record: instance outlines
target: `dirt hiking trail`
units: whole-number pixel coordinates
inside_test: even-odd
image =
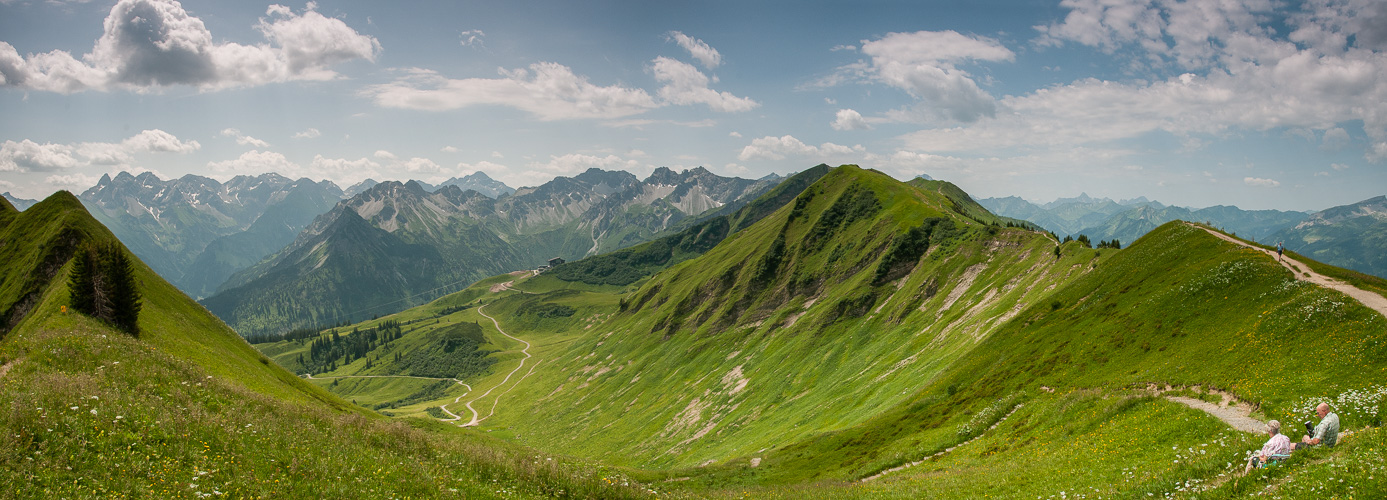
[[[510,335],[503,330],[496,319],[483,312],[484,306],[480,306],[477,311],[481,315],[492,321],[498,332],[507,337],[526,345],[521,351],[525,356],[519,365],[509,373],[501,382],[473,400],[466,403],[466,407],[472,412],[472,419],[467,423],[462,425],[463,427],[474,426],[494,414],[497,405],[501,396],[510,390],[497,395],[490,413],[485,417],[480,417],[478,412],[471,404],[486,397],[497,388],[505,385],[514,374],[524,367],[526,361],[530,359],[532,355],[527,351],[533,346],[528,342]],[[533,366],[530,372],[517,381],[516,385],[524,378],[529,376],[533,371]]]
[[[1347,295],[1387,318],[1387,297],[1368,291],[1360,289],[1342,281],[1314,272],[1310,267],[1289,257],[1282,257],[1278,259],[1282,266],[1290,270],[1297,280],[1304,281],[1326,288],[1338,291]],[[1277,258],[1275,251],[1257,247],[1217,231],[1186,222],[1190,226],[1202,229],[1214,236],[1226,241],[1267,254],[1271,258]]]

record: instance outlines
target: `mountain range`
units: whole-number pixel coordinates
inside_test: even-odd
[[[918,179],[905,184],[871,170],[842,165],[802,188],[775,190],[747,206],[779,206],[707,249],[681,243],[720,226],[711,219],[699,230],[563,265],[548,274],[500,274],[432,302],[389,316],[258,347],[291,370],[313,370],[313,382],[342,396],[388,407],[399,417],[434,415],[525,446],[639,471],[630,478],[668,497],[860,498],[1090,496],[1146,498],[1180,496],[1188,484],[1204,485],[1198,497],[1239,498],[1258,494],[1269,483],[1291,498],[1318,493],[1329,473],[1363,491],[1382,492],[1385,484],[1368,467],[1339,472],[1329,464],[1373,459],[1387,435],[1372,422],[1382,398],[1378,373],[1387,367],[1386,316],[1342,294],[1301,280],[1272,257],[1208,226],[1168,222],[1119,250],[1056,242],[1045,232],[1006,226],[950,183]],[[1354,443],[1305,452],[1282,468],[1234,482],[1246,450],[1259,448],[1266,437],[1231,429],[1222,420],[1176,401],[1180,397],[1255,409],[1253,418],[1298,421],[1322,397],[1335,402]],[[479,325],[496,362],[481,373],[462,367],[455,372],[468,386],[416,398],[430,382],[394,381],[400,361],[435,346],[458,325]],[[655,271],[614,284],[563,269],[602,270],[647,261]],[[363,345],[355,355],[317,359],[310,346]],[[384,342],[352,341],[399,325],[398,336]],[[1387,281],[1367,277],[1359,283],[1381,295]],[[1317,271],[1342,279],[1347,271],[1312,263]],[[799,193],[781,204],[768,202],[789,192]],[[1348,494],[1337,482],[1326,489]]]
[[[0,489],[23,497],[173,496],[564,498],[1122,498],[1383,497],[1387,490],[1380,468],[1387,437],[1381,426],[1387,351],[1387,308],[1328,288],[1322,278],[1348,279],[1368,294],[1387,294],[1386,281],[1306,260],[1288,263],[1209,226],[1170,221],[1118,250],[1055,242],[1046,232],[1007,226],[951,183],[918,179],[905,184],[873,170],[848,165],[802,172],[735,210],[680,229],[683,240],[735,227],[711,246],[696,244],[627,285],[569,281],[554,273],[499,273],[438,300],[388,316],[253,347],[132,255],[134,280],[142,296],[138,338],[70,309],[71,254],[88,245],[123,247],[72,194],[58,193],[22,212],[0,200],[0,308],[9,326],[0,338],[0,397],[12,404],[0,416]],[[1320,401],[1331,402],[1344,427],[1337,446],[1300,450],[1277,466],[1243,474],[1241,460],[1267,436],[1232,427],[1217,415],[1238,412],[1253,421],[1301,422]],[[364,217],[349,208],[338,220],[394,220],[405,231],[424,211]],[[483,197],[446,187],[438,193],[476,203]],[[297,378],[280,364],[313,372]]]
[[[15,197],[10,192],[6,192],[0,195],[0,196],[7,200],[15,209],[22,211],[37,203],[37,200],[25,199]]]
[[[473,190],[464,191],[454,182],[431,193],[419,182],[384,182],[341,202],[307,226],[291,244],[266,259],[230,277],[217,293],[202,302],[244,335],[263,335],[299,327],[357,320],[394,312],[435,298],[484,277],[511,270],[535,268],[556,257],[572,260],[644,242],[686,219],[764,192],[776,182],[719,177],[700,167],[677,173],[662,167],[643,180],[627,172],[591,169],[574,177],[559,177],[538,187],[523,188],[495,199]],[[474,174],[470,182],[487,179],[484,174]]]
[[[1379,196],[1358,203],[1331,208],[1317,213],[1291,227],[1286,227],[1263,241],[1267,243],[1280,242],[1288,249],[1319,261],[1381,277],[1387,277],[1387,196]]]
[[[194,297],[208,296],[233,273],[250,265],[290,243],[313,218],[329,209],[341,199],[342,191],[330,181],[294,180],[272,173],[255,176],[237,176],[224,183],[205,177],[190,175],[177,179],[162,180],[149,171],[136,176],[123,172],[114,177],[103,176],[97,184],[81,194],[80,198],[94,216],[113,232],[122,242],[163,276]]]

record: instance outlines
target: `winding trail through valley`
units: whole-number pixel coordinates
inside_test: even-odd
[[[1342,281],[1317,273],[1308,266],[1289,257],[1283,257],[1278,260],[1282,266],[1290,270],[1297,280],[1304,281],[1343,293],[1382,315],[1387,318],[1387,297],[1365,290],[1360,289]],[[1204,230],[1214,236],[1226,241],[1267,254],[1270,258],[1277,258],[1275,251],[1262,248],[1252,245],[1220,232],[1191,223],[1185,224]]]
[[[497,331],[503,335],[524,344],[525,348],[521,351],[524,355],[519,365],[514,369],[498,384],[476,398],[466,403],[466,407],[471,411],[472,417],[470,421],[462,426],[476,426],[483,420],[493,415],[497,404],[501,396],[507,393],[510,389],[498,394],[490,412],[486,417],[480,417],[478,412],[471,404],[490,395],[492,391],[499,387],[504,386],[514,374],[524,367],[526,361],[532,357],[528,350],[532,347],[529,342],[510,335],[503,330],[496,319],[486,314],[483,310],[485,306],[480,306],[477,311],[482,316],[492,321]],[[517,384],[534,371],[532,367],[530,372],[517,381]]]
[[[311,380],[335,379],[356,378],[405,378],[429,380],[451,380],[466,388],[468,392],[455,398],[452,404],[456,403],[468,394],[473,390],[471,386],[460,380],[455,378],[445,378],[414,376],[396,375],[379,375],[329,376],[315,377],[312,373],[301,375],[305,378]],[[449,411],[446,404],[440,406],[440,410],[454,418],[448,419],[439,419],[442,421],[448,422],[460,420],[462,417]]]

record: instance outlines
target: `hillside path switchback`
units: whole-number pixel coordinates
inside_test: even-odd
[[[1290,270],[1296,279],[1341,292],[1356,300],[1365,306],[1387,317],[1387,297],[1365,290],[1360,289],[1342,281],[1317,273],[1308,266],[1289,257],[1283,257],[1278,259],[1282,266]],[[1258,247],[1217,231],[1190,223],[1186,222],[1190,226],[1202,229],[1214,236],[1226,241],[1267,254],[1270,258],[1277,259],[1274,251]]]
[[[433,380],[453,380],[457,384],[466,388],[468,392],[461,395],[454,399],[453,404],[457,403],[460,399],[468,394],[473,390],[471,386],[455,378],[445,378],[399,375],[355,375],[333,376],[314,377],[312,373],[303,374],[303,377],[310,380],[356,378],[403,378]],[[460,420],[462,417],[449,411],[446,404],[439,406],[441,410],[453,418],[447,419],[440,419],[441,421],[448,422]]]
[[[499,402],[500,397],[510,390],[498,394],[491,410],[487,417],[480,417],[478,412],[472,405],[472,403],[488,396],[493,390],[506,384],[514,374],[524,367],[525,363],[532,355],[527,351],[532,347],[530,343],[507,333],[500,327],[499,323],[495,318],[488,315],[483,311],[485,306],[481,306],[476,310],[479,314],[492,321],[498,332],[505,336],[522,343],[526,346],[521,351],[524,356],[518,366],[509,373],[506,376],[499,384],[490,388],[484,393],[466,404],[466,406],[472,413],[472,419],[467,423],[462,425],[463,427],[476,426],[483,420],[494,414],[496,406]]]

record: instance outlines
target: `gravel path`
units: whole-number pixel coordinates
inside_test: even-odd
[[[1365,306],[1387,317],[1387,297],[1368,291],[1360,289],[1342,281],[1314,272],[1309,266],[1288,257],[1283,257],[1278,259],[1282,266],[1290,270],[1296,279],[1341,292],[1360,302]],[[1221,239],[1244,247],[1254,249],[1266,254],[1270,257],[1277,258],[1274,251],[1257,247],[1222,233],[1187,222],[1190,226],[1200,228]]]
[[[1243,403],[1235,403],[1228,406],[1224,406],[1197,399],[1181,396],[1165,396],[1169,400],[1184,404],[1192,408],[1203,411],[1223,421],[1232,427],[1243,432],[1262,433],[1266,431],[1266,423],[1249,416],[1253,408]]]
[[[532,355],[527,351],[531,348],[531,343],[507,334],[499,325],[499,321],[483,312],[484,306],[478,308],[478,313],[484,317],[491,320],[495,326],[498,332],[505,336],[522,343],[526,346],[522,351],[525,357],[522,359],[520,364],[505,377],[502,382],[491,388],[481,395],[466,404],[466,406],[472,413],[472,420],[462,426],[466,427],[479,425],[480,421],[490,417],[494,413],[496,404],[494,402],[491,412],[487,417],[479,418],[479,414],[477,410],[473,408],[472,403],[488,396],[493,390],[506,384],[514,374],[524,367],[525,363]],[[497,402],[499,402],[500,395],[497,395]]]

